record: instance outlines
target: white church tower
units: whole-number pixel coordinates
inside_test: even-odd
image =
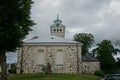
[[[65,36],[65,27],[62,23],[62,22],[59,18],[59,14],[57,14],[57,19],[55,20],[53,26],[52,24],[50,28],[51,32],[51,36],[52,35],[64,38]]]

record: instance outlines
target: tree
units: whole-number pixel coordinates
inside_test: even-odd
[[[80,34],[75,34],[74,36],[74,40],[82,43],[83,44],[82,47],[82,55],[86,54],[87,52],[88,54],[88,47],[89,49],[94,42],[94,36],[92,34],[82,33],[78,33]]]
[[[7,80],[7,76],[6,63],[6,58],[5,53],[11,51],[15,51],[17,47],[20,47],[23,42],[22,41],[29,32],[31,30],[31,26],[35,25],[34,24],[34,22],[29,18],[31,18],[30,15],[30,11],[32,3],[33,3],[32,0],[0,0],[0,65],[2,69],[1,75],[2,79],[3,80]]]
[[[117,58],[117,60],[116,65],[119,70],[120,70],[120,58]]]
[[[94,55],[97,55],[95,56],[99,59],[100,63],[101,69],[107,73],[111,73],[112,71],[115,67],[115,60],[113,56],[114,55],[118,54],[116,53],[120,51],[119,49],[115,48],[114,47],[111,42],[110,40],[103,40],[101,43],[97,44],[97,48],[93,49],[92,51]]]
[[[120,57],[118,57],[116,61],[116,70],[115,68],[114,73],[119,74],[120,72]]]

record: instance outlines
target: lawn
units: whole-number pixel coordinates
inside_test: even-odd
[[[23,75],[19,74],[13,75],[15,74],[12,74],[8,76],[8,80],[97,80],[101,77],[93,76],[95,75],[81,74],[25,74]]]

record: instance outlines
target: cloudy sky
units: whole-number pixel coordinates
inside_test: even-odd
[[[119,40],[120,38],[119,36],[120,32],[120,0],[34,0],[34,3],[31,12],[31,16],[34,21],[37,24],[33,27],[33,31],[31,31],[28,37],[28,38],[39,35],[41,37],[50,35],[50,25],[52,25],[54,20],[56,19],[56,14],[57,14],[61,15],[59,17],[62,21],[63,23],[66,27],[66,38],[70,38],[72,39],[74,34],[84,32],[93,34],[95,38],[95,41],[98,42],[104,39],[108,39],[114,41]]]
[[[73,35],[77,33],[81,33],[84,32],[93,34],[95,38],[96,43],[97,43],[104,39],[108,39],[113,41],[120,40],[120,4],[120,0],[33,0],[34,2],[33,7],[32,5],[31,16],[32,18],[36,24],[36,25],[32,27],[33,31],[31,31],[27,38],[28,39],[32,38],[34,36],[39,36],[41,37],[50,35],[50,25],[52,25],[54,20],[56,19],[56,15],[58,14],[60,15],[59,17],[62,21],[62,22],[66,27],[66,38],[68,38],[73,39]],[[8,56],[10,56],[9,54]]]

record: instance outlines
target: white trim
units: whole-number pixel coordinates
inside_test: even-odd
[[[82,46],[82,44],[75,43],[77,44],[73,43],[74,44],[71,43],[67,44],[69,43],[64,44],[66,43],[56,44],[55,43],[51,44],[41,43],[42,44],[38,43],[26,43],[22,45],[46,45],[44,46],[50,45],[54,46],[55,45],[69,45],[74,46],[72,45],[76,46],[76,44],[80,46]]]

